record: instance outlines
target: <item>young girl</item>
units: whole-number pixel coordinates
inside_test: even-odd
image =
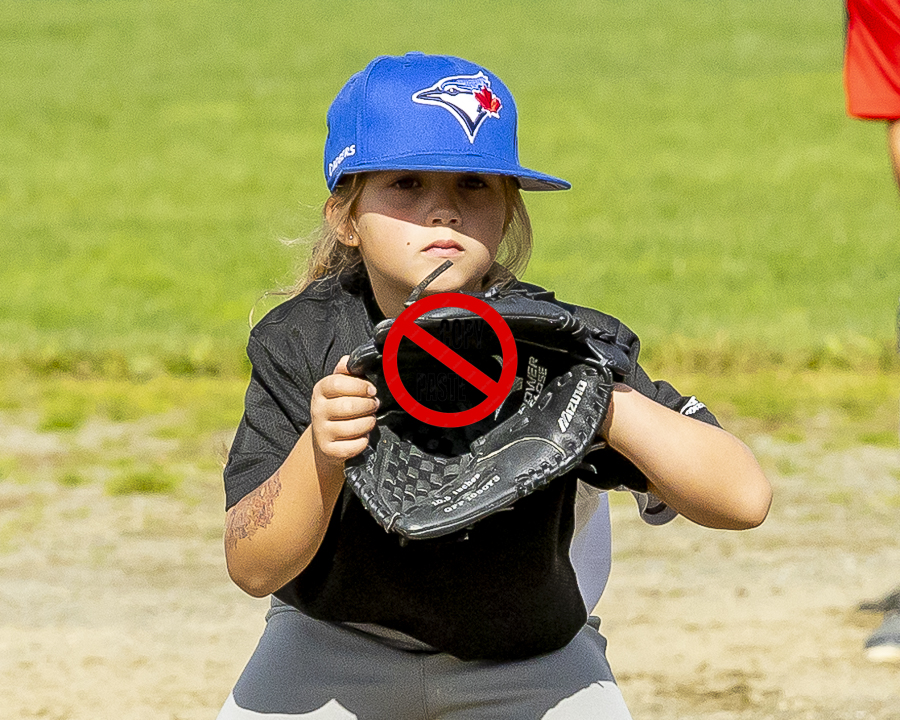
[[[227,498],[226,557],[235,584],[253,596],[275,595],[264,636],[221,712],[219,718],[365,718],[467,720],[482,718],[630,718],[605,657],[605,641],[586,617],[606,579],[576,577],[570,558],[580,477],[574,472],[476,524],[465,540],[400,542],[377,525],[344,483],[344,462],[364,450],[380,403],[370,382],[347,373],[347,354],[370,337],[377,321],[400,314],[412,289],[449,257],[455,264],[427,287],[427,292],[482,291],[497,283],[515,284],[530,252],[530,225],[519,191],[567,189],[567,182],[522,167],[517,159],[516,106],[502,81],[483,68],[458,58],[415,54],[377,58],[345,85],[329,109],[324,171],[330,192],[322,234],[313,254],[309,275],[294,297],[268,314],[252,331],[247,349],[253,368],[245,409],[224,474]],[[616,388],[601,435],[609,447],[594,454],[598,471],[627,485],[645,478],[649,493],[636,493],[642,515],[655,525],[678,514],[709,527],[741,529],[761,524],[770,506],[770,488],[748,448],[721,428],[701,402],[679,395],[668,383],[652,383],[637,364],[638,338],[611,317],[581,308],[592,323],[618,329],[619,340],[631,349],[632,370]],[[589,521],[600,546],[579,551],[603,572],[608,559],[608,514],[599,513]]]

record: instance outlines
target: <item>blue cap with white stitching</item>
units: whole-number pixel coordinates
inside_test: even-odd
[[[522,167],[518,160],[516,107],[512,95],[499,78],[480,66],[456,57],[409,53],[401,57],[385,56],[376,58],[363,70],[350,78],[333,102],[327,115],[328,133],[325,148],[324,169],[328,189],[332,191],[344,176],[355,173],[386,170],[411,170],[485,173],[513,176],[523,190],[562,190],[571,187],[567,181]]]

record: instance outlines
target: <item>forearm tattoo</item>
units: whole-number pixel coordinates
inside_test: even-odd
[[[281,490],[280,471],[277,472],[259,487],[251,492],[236,505],[228,515],[226,524],[225,541],[227,549],[234,549],[237,545],[239,540],[252,537],[259,529],[267,527],[271,522],[274,512],[274,503]]]

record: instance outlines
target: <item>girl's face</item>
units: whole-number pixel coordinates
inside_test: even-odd
[[[428,286],[426,293],[481,290],[481,280],[493,263],[506,228],[507,208],[505,180],[502,176],[454,172],[412,171],[381,171],[368,175],[356,207],[356,225],[352,239],[346,234],[343,242],[359,247],[379,305],[386,317],[395,317],[403,311],[403,303],[413,288],[447,259],[455,264]]]

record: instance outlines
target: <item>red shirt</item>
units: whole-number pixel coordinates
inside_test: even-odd
[[[862,118],[900,119],[900,0],[847,0],[848,21],[844,71],[844,77],[848,114]]]

